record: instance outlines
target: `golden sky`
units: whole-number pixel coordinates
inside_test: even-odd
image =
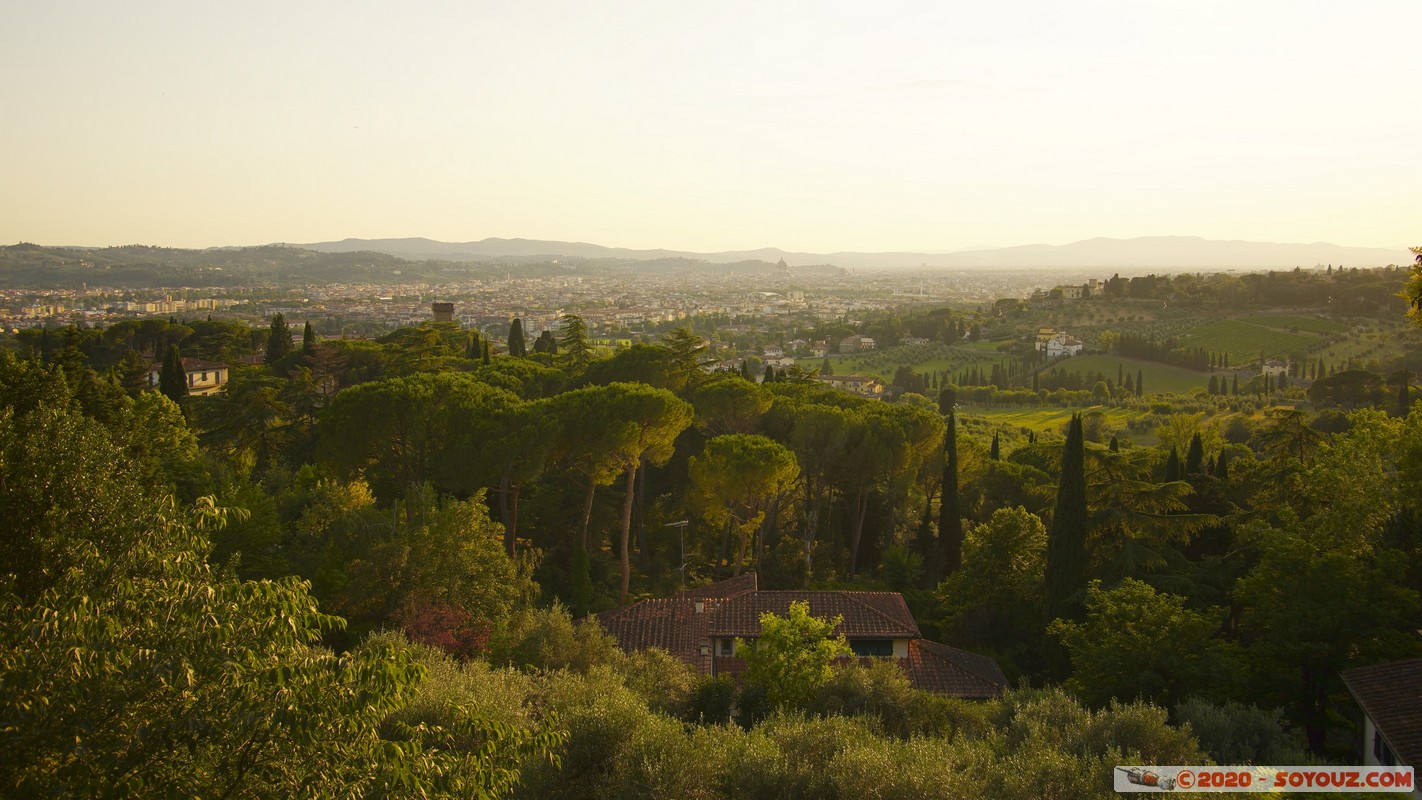
[[[1422,2],[1075,0],[1071,2],[401,2],[45,2],[10,3],[0,37],[0,243],[226,245],[410,236],[463,242],[497,235],[704,251],[776,246],[792,250],[948,250],[1113,236],[1170,235],[1381,246],[1422,243]]]

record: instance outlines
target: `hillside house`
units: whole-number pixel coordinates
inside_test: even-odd
[[[1266,359],[1261,366],[1261,374],[1268,377],[1277,378],[1281,375],[1287,375],[1290,371],[1291,366],[1290,362],[1276,359]]]
[[[886,387],[879,379],[871,377],[852,375],[847,376],[829,375],[816,375],[816,380],[838,389],[864,397],[877,398],[884,394]]]
[[[1363,712],[1362,741],[1362,765],[1367,766],[1410,766],[1417,770],[1422,769],[1422,688],[1422,658],[1345,670],[1342,675],[1345,684]],[[1414,786],[1412,797],[1422,799],[1422,786]]]
[[[627,652],[654,647],[661,648],[695,667],[701,674],[740,676],[746,665],[742,653],[738,653],[736,641],[753,642],[760,634],[760,616],[766,613],[787,616],[791,602],[806,602],[813,617],[842,619],[835,632],[845,638],[861,664],[877,658],[894,659],[915,688],[963,698],[982,699],[999,696],[1009,684],[995,660],[924,639],[901,594],[889,592],[831,591],[759,591],[756,573],[749,573],[667,598],[644,601],[596,615],[600,624]]]
[[[206,361],[194,358],[183,358],[182,362],[187,381],[189,395],[204,396],[219,393],[228,381],[228,365],[224,363]],[[158,389],[162,365],[154,362],[149,368],[147,385],[151,388]]]
[[[842,353],[854,353],[874,350],[876,346],[875,340],[870,337],[855,334],[846,337],[839,342],[839,351]]]
[[[1048,359],[1075,356],[1080,354],[1084,346],[1082,341],[1063,332],[1054,332],[1051,336],[1038,342],[1039,351]]]

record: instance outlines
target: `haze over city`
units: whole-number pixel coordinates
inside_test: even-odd
[[[144,1],[117,5],[68,2],[17,4],[0,32],[0,98],[8,118],[0,133],[0,241],[100,246],[133,242],[188,247],[414,236],[457,242],[503,237],[584,241],[619,247],[719,251],[768,247],[823,253],[847,250],[939,252],[1107,237],[1176,236],[1397,248],[1414,240],[1422,166],[1416,141],[1422,68],[1413,42],[1422,14],[1416,2],[1168,3],[851,4],[431,3],[372,6],[325,2],[214,6]]]

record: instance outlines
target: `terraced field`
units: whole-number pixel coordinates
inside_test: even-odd
[[[998,425],[1027,428],[1042,433],[1046,432],[1059,433],[1074,413],[1103,413],[1113,428],[1124,429],[1130,419],[1148,415],[1148,411],[1101,406],[1084,408],[1040,408],[1024,409],[992,408],[988,409],[972,408],[966,409],[961,413],[965,416],[984,418]],[[1136,435],[1133,439],[1153,438]]]
[[[1278,315],[1262,314],[1241,317],[1240,321],[1275,329],[1280,329],[1291,332],[1300,331],[1321,334],[1340,334],[1349,331],[1349,326],[1334,321],[1312,316]]]
[[[1293,333],[1240,318],[1215,321],[1189,330],[1182,338],[1182,344],[1189,348],[1202,348],[1210,352],[1228,354],[1230,366],[1242,366],[1257,362],[1262,358],[1286,358],[1295,353],[1308,353],[1327,344],[1332,337],[1319,333]]]
[[[997,350],[995,343],[980,343],[972,345],[958,345],[950,346],[939,344],[894,347],[883,350],[830,359],[835,375],[854,374],[876,376],[885,381],[891,380],[899,367],[905,365],[920,373],[946,370],[954,373],[973,363],[984,364],[1010,360],[1010,356]]]
[[[1206,388],[1210,374],[1150,361],[1106,355],[1087,355],[1057,361],[1053,367],[1066,372],[1086,372],[1101,373],[1114,380],[1118,373],[1118,366],[1122,366],[1126,372],[1133,376],[1140,374],[1147,394],[1162,392],[1188,393],[1198,388]]]

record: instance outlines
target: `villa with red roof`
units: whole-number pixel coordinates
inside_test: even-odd
[[[875,658],[894,658],[915,688],[963,698],[982,699],[999,696],[1007,687],[1007,681],[995,660],[924,639],[901,594],[890,592],[788,590],[759,591],[755,573],[749,573],[667,598],[648,600],[596,615],[601,625],[628,652],[657,646],[686,661],[703,674],[736,676],[745,669],[745,661],[737,652],[736,641],[751,642],[760,635],[760,616],[766,613],[786,616],[793,602],[806,602],[813,617],[842,619],[835,632],[843,636],[862,663]]]

